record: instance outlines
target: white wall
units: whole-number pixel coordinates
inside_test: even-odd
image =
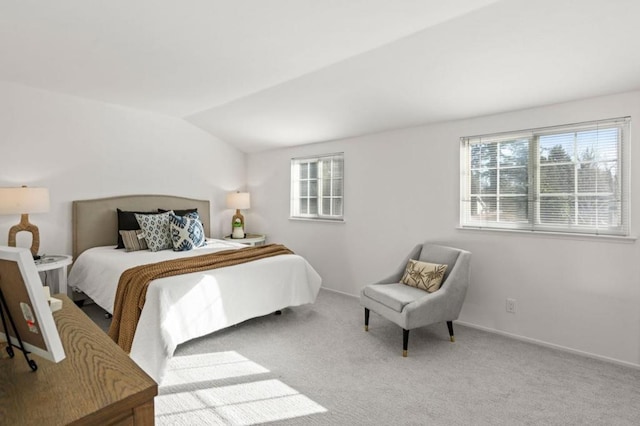
[[[212,200],[212,234],[219,236],[229,231],[232,211],[226,210],[224,203],[226,192],[245,188],[245,154],[182,120],[10,84],[0,83],[0,186],[42,186],[50,189],[51,209],[48,213],[30,215],[30,221],[39,227],[41,236],[40,253],[71,253],[71,200],[141,193],[179,195],[194,198]],[[19,222],[20,216],[0,216],[0,245],[7,234],[9,227]],[[28,247],[31,242],[28,234],[20,233],[17,244]]]
[[[283,243],[308,259],[321,275],[325,287],[354,295],[365,285],[389,274],[416,243],[430,240],[460,247],[472,251],[472,282],[459,320],[470,324],[640,366],[640,242],[605,239],[457,230],[459,214],[459,138],[463,136],[546,126],[631,115],[631,136],[640,134],[640,91],[622,94],[479,118],[400,130],[344,140],[248,155],[248,185],[252,195],[252,207],[247,216],[248,229],[268,233],[269,241]],[[289,221],[289,162],[291,157],[342,151],[345,155],[345,224]],[[640,232],[640,198],[632,191],[632,235]],[[506,313],[505,302],[506,297],[517,299],[517,314]],[[631,147],[631,165],[640,164],[640,150]],[[640,186],[640,174],[631,172],[632,189]]]

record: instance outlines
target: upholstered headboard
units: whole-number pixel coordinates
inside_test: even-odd
[[[77,200],[72,202],[72,235],[73,255],[74,259],[84,251],[92,247],[113,245],[117,245],[118,226],[117,213],[116,209],[131,211],[154,211],[159,208],[164,209],[185,209],[196,208],[204,225],[205,235],[210,236],[210,200],[200,200],[181,197],[162,195],[127,195],[123,196],[85,200]]]

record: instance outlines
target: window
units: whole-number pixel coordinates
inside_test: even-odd
[[[343,153],[301,158],[295,158],[291,160],[291,217],[309,219],[343,220],[343,179],[344,159]]]
[[[461,227],[468,228],[518,229],[537,231],[566,232],[606,235],[628,235],[628,194],[625,152],[627,148],[629,117],[616,119],[524,131],[461,138]]]

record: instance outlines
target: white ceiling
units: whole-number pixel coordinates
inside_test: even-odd
[[[426,123],[483,115],[640,88],[640,0],[182,0],[55,0],[0,0],[0,80],[180,117],[247,152],[335,139]]]

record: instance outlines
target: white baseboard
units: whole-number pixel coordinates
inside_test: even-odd
[[[348,293],[347,293],[333,289],[322,286],[321,285],[321,289],[324,290],[339,294],[355,298],[359,298],[359,296]]]
[[[571,353],[587,357],[612,363],[636,369],[640,369],[640,364],[633,363],[578,350],[563,346],[511,333],[461,321],[455,321],[455,323],[468,327],[511,338],[522,341],[534,344],[559,350],[565,352]]]
[[[480,330],[518,340],[575,354],[624,366],[640,370],[640,364],[633,363],[587,352],[578,350],[563,346],[507,332],[467,322],[456,320],[455,323],[468,327]],[[322,286],[320,289],[354,298],[360,298],[358,296],[333,289]]]

